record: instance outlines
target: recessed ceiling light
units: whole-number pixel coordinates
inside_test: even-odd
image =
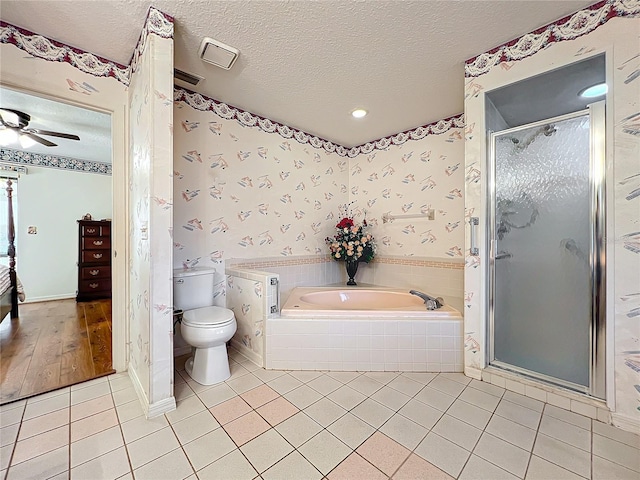
[[[362,118],[367,115],[368,112],[366,110],[362,109],[357,109],[351,112],[351,113],[354,118]]]
[[[608,87],[606,83],[601,83],[586,88],[579,92],[579,96],[586,98],[593,98],[598,97],[604,95],[608,92]]]

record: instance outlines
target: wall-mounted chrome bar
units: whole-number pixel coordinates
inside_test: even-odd
[[[397,219],[421,218],[425,218],[429,220],[435,220],[435,209],[429,209],[423,212],[414,214],[392,214],[389,212],[387,212],[382,215],[382,219],[383,223],[388,223],[392,222]]]
[[[477,246],[477,235],[476,228],[479,224],[479,217],[470,217],[469,224],[470,222],[470,254],[474,256],[479,255],[479,249]]]

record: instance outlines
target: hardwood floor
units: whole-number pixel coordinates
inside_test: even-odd
[[[112,323],[111,299],[77,303],[71,299],[20,305],[18,319],[5,318],[0,325],[0,404],[74,384],[114,372],[112,365],[111,327]]]

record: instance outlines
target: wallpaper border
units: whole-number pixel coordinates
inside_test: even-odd
[[[37,167],[55,168],[68,171],[72,171],[105,175],[112,175],[112,165],[108,163],[82,160],[73,158],[46,154],[33,153],[5,148],[0,148],[0,161]]]
[[[227,268],[242,268],[259,270],[266,268],[295,266],[334,262],[335,261],[330,255],[305,256],[295,256],[284,259],[280,257],[253,259],[231,259],[227,260]],[[395,256],[391,255],[383,256],[380,255],[375,258],[374,263],[403,265],[421,267],[430,267],[463,270],[465,265],[463,260],[455,261],[448,261],[440,259],[435,259]]]
[[[266,118],[227,104],[193,91],[174,85],[174,102],[182,102],[196,110],[205,111],[211,111],[220,117],[227,120],[234,120],[246,127],[256,127],[267,133],[275,133],[286,139],[293,138],[301,144],[309,144],[315,148],[322,149],[330,153],[335,153],[340,156],[353,158],[360,154],[368,154],[375,150],[385,150],[392,145],[400,145],[410,140],[420,140],[431,134],[440,135],[453,128],[461,128],[465,127],[464,114],[460,114],[430,123],[419,127],[375,140],[356,147],[348,148]]]
[[[172,38],[174,18],[153,7],[149,7],[144,25],[128,66],[123,65],[74,47],[65,44],[0,20],[0,43],[11,44],[25,51],[34,57],[57,62],[68,63],[85,73],[98,77],[112,77],[127,86],[129,85],[131,74],[136,65],[145,43],[148,35],[152,33],[164,38]]]
[[[495,66],[504,62],[518,61],[531,56],[544,49],[556,42],[572,40],[589,33],[613,18],[640,15],[640,0],[603,0],[573,14],[564,17],[558,20],[470,59],[465,62],[465,77],[478,77],[488,72]]]

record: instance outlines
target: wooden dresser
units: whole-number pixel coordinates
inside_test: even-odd
[[[98,221],[78,220],[79,232],[78,287],[76,301],[84,301],[111,297],[111,221]]]

